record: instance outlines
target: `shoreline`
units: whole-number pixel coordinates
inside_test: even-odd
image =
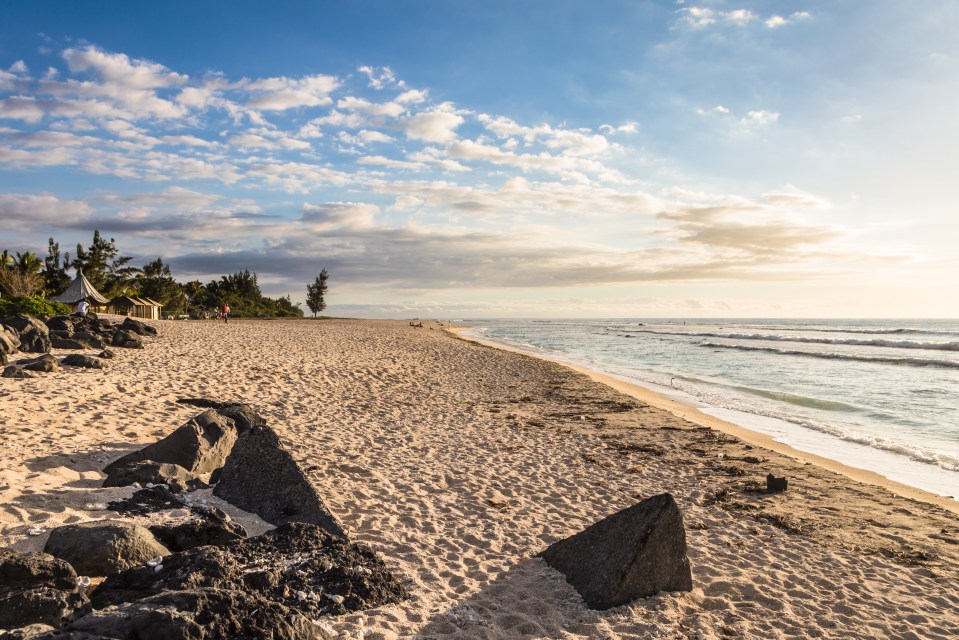
[[[891,479],[877,472],[855,467],[837,460],[802,450],[776,440],[771,436],[706,413],[692,405],[672,399],[648,387],[560,359],[539,358],[570,368],[614,389],[657,408],[662,409],[693,423],[716,429],[754,446],[761,447],[789,457],[803,463],[813,464],[828,471],[842,475],[854,481],[880,487],[903,497],[934,505],[959,515],[959,499],[941,495]],[[535,354],[501,340],[488,340],[464,333],[475,327],[462,325],[449,327],[450,333],[462,339],[493,348],[538,358]]]

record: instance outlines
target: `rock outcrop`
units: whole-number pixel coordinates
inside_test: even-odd
[[[52,530],[44,551],[69,563],[80,574],[90,576],[106,576],[128,568],[142,565],[152,558],[168,555],[170,551],[159,543],[150,531],[143,527],[132,523],[113,520],[109,521],[98,521],[58,527]]]
[[[44,624],[59,628],[89,610],[89,601],[78,586],[78,577],[71,564],[44,553],[20,553],[0,548],[0,629],[8,629],[35,624]]]
[[[213,410],[208,410],[195,417],[166,437],[155,443],[118,459],[105,467],[103,472],[110,474],[115,469],[133,462],[148,460],[163,463],[177,464],[194,474],[208,473],[223,465],[230,453],[237,439],[237,431],[232,421]]]
[[[547,564],[561,572],[582,597],[590,608],[602,610],[621,605],[640,597],[647,597],[661,591],[688,591],[692,589],[691,570],[686,554],[685,530],[682,515],[672,495],[665,493],[650,498],[601,520],[579,533],[551,545],[541,555]]]
[[[328,509],[313,486],[281,443],[277,434],[269,426],[255,426],[239,437],[219,476],[213,494],[278,526],[290,522],[305,522],[315,524],[335,536],[345,537],[345,533]]]

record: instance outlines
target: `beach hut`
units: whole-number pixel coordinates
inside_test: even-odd
[[[71,306],[75,309],[80,301],[86,299],[93,306],[101,306],[108,303],[108,299],[101,295],[85,277],[80,271],[76,278],[64,292],[58,296],[54,297],[53,301],[60,302]]]
[[[160,320],[162,316],[162,305],[154,300],[144,297],[122,296],[118,296],[109,301],[109,307],[113,308],[114,313],[142,319]]]

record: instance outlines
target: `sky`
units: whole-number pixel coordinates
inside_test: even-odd
[[[81,2],[5,2],[0,30],[0,249],[46,254],[50,236],[67,252],[99,230],[139,267],[161,256],[179,281],[209,281],[245,268],[257,273],[263,293],[304,301],[307,286],[324,267],[330,273],[327,314],[365,317],[959,317],[959,150],[959,2],[843,1],[442,0]]]

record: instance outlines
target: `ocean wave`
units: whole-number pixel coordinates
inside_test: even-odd
[[[818,398],[812,398],[780,391],[776,391],[740,386],[733,386],[734,389],[747,393],[793,405],[830,411],[837,411],[852,412],[861,410],[857,407],[836,401]]]
[[[745,345],[736,345],[708,342],[703,342],[698,346],[714,348],[730,349],[744,351],[773,353],[778,355],[801,356],[834,360],[843,360],[892,365],[959,369],[959,361],[919,358],[905,358],[874,356],[861,356],[848,354],[812,352]]]
[[[932,342],[898,341],[879,339],[867,340],[855,339],[803,338],[805,337],[757,334],[699,332],[645,330],[630,330],[629,333],[643,333],[647,334],[692,337],[699,337],[777,342],[792,342],[814,344],[821,344],[876,347],[889,348],[953,351],[959,352],[959,342]]]

